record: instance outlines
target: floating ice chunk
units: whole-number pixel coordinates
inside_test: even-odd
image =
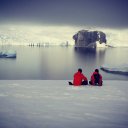
[[[123,65],[115,66],[105,65],[101,66],[100,69],[106,72],[110,73],[119,74],[128,75],[128,64]]]
[[[0,58],[16,58],[16,51],[12,50],[7,50],[9,51],[4,51],[0,52]]]

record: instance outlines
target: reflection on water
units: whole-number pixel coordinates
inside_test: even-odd
[[[95,68],[99,68],[101,65],[106,64],[119,64],[124,63],[128,61],[127,54],[127,49],[121,49],[115,48],[117,49],[107,48],[109,49],[101,48],[93,49],[70,47],[62,47],[58,46],[50,47],[38,47],[18,46],[14,46],[11,48],[17,51],[17,57],[15,60],[9,59],[5,59],[1,58],[0,61],[0,79],[37,79],[52,80],[50,79],[56,80],[60,80],[60,79],[64,80],[68,79],[72,79],[74,72],[76,72],[78,68],[82,68],[87,77],[90,78],[91,73],[93,72]],[[102,71],[100,71],[102,74],[104,79],[123,79],[127,80],[127,76],[115,75],[106,73]]]
[[[96,49],[92,48],[84,48],[80,47],[76,47],[74,48],[75,52],[75,55],[79,61],[81,61],[85,59],[86,59],[88,63],[89,59],[90,61],[93,60],[91,61],[96,61],[96,53],[97,55]]]
[[[95,68],[99,68],[100,66],[100,65],[104,64],[104,60],[105,52],[106,51],[105,48],[99,49],[89,48],[75,47],[74,49],[75,59],[79,68],[79,66],[82,67],[83,70],[88,77],[90,77],[90,75],[94,70]]]

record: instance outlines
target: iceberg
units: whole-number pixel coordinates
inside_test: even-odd
[[[16,51],[10,50],[6,51],[4,51],[0,52],[0,58],[16,58]]]
[[[78,47],[83,47],[96,48],[97,45],[96,44],[97,40],[100,44],[105,43],[105,45],[107,41],[106,36],[106,34],[100,31],[95,31],[85,30],[82,30],[78,31],[74,36],[73,34],[73,38],[75,41],[75,46]]]
[[[101,66],[100,69],[106,72],[116,74],[128,75],[128,64],[126,64],[124,65],[115,66],[105,65]]]

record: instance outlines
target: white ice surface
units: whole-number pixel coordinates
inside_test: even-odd
[[[36,81],[32,81],[8,80],[10,81],[1,80],[0,83],[0,128],[128,128],[128,81],[104,81],[104,85],[102,87],[94,86],[83,86],[79,87],[69,86],[66,81],[61,80],[57,81],[50,81],[44,80]]]

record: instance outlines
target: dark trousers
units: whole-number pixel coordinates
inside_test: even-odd
[[[101,85],[99,83],[95,83],[94,86],[103,86],[102,85],[103,82],[102,81]],[[91,80],[90,82],[89,80],[89,84],[92,85],[93,85]]]
[[[82,81],[82,84],[80,85],[88,85],[88,81],[84,81],[86,80]],[[71,82],[69,82],[69,85],[73,85],[73,83]]]
[[[82,84],[80,85],[88,85],[88,81],[84,81],[86,80],[82,81]]]

